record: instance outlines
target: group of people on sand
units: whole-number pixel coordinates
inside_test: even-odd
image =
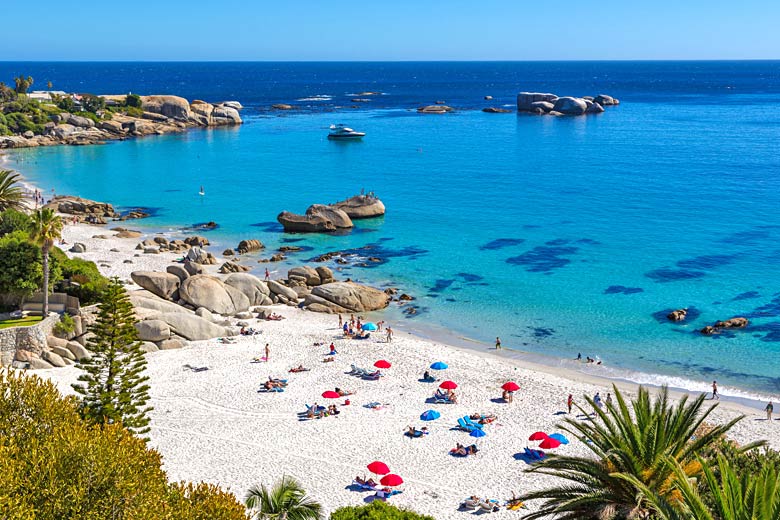
[[[341,413],[335,404],[324,407],[317,404],[319,403],[314,403],[314,405],[308,408],[305,414],[306,418],[311,419],[318,419],[330,416],[335,416]]]
[[[590,356],[586,356],[585,361],[585,363],[590,364],[602,365],[602,361],[596,358],[591,358]],[[577,357],[575,360],[579,362],[582,362],[582,357],[581,353],[578,353]]]
[[[451,403],[457,403],[457,396],[453,389],[448,389],[445,390],[441,389],[437,389],[434,395],[434,399],[439,400],[445,400]]]
[[[473,455],[477,454],[479,450],[475,444],[468,446],[461,445],[460,443],[456,443],[456,447],[450,450],[450,454],[457,456],[466,456]]]

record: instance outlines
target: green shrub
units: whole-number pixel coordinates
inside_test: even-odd
[[[50,256],[56,259],[61,271],[63,279],[69,280],[70,283],[64,284],[63,291],[67,294],[79,298],[81,305],[89,305],[100,302],[100,298],[108,283],[108,279],[102,275],[94,262],[78,258],[69,258],[60,249],[53,247],[50,252]]]
[[[92,519],[157,520],[246,520],[246,514],[234,496],[210,485],[168,484],[159,453],[119,425],[92,426],[82,420],[77,411],[78,402],[72,397],[63,397],[52,382],[17,372],[0,371],[0,509],[3,520],[56,520],[69,518]]]
[[[37,134],[43,133],[45,121],[41,123],[37,123],[30,118],[27,114],[19,112],[6,113],[7,127],[14,133],[23,133],[27,131],[32,131]]]
[[[421,515],[412,511],[403,510],[379,500],[376,500],[367,505],[342,507],[336,510],[330,515],[330,520],[434,520],[432,516]]]
[[[18,231],[26,231],[30,229],[31,221],[30,217],[25,213],[12,209],[8,209],[0,213],[0,237]]]
[[[28,233],[23,231],[15,231],[0,238],[0,256],[3,260],[3,264],[0,270],[0,295],[3,295],[3,304],[9,304],[17,303],[22,299],[40,290],[43,281],[42,256],[40,248],[29,241]],[[59,262],[53,256],[50,260],[50,287],[61,279],[61,272]]]
[[[125,111],[126,115],[131,117],[140,118],[142,117],[144,111],[140,108],[134,107],[126,107]]]
[[[128,94],[125,99],[125,103],[124,103],[126,107],[130,107],[141,108],[142,106],[142,101],[140,96],[136,94]]]
[[[59,322],[54,326],[54,332],[64,337],[74,332],[75,328],[75,323],[72,317],[65,312],[60,318]]]

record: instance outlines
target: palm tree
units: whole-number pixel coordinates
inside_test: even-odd
[[[563,520],[650,519],[662,506],[673,512],[682,508],[682,493],[674,484],[682,478],[694,478],[703,474],[703,465],[697,454],[723,437],[742,417],[702,433],[696,432],[717,405],[703,411],[704,394],[689,403],[686,395],[675,405],[670,403],[667,388],[663,387],[655,400],[651,399],[649,391],[641,386],[630,407],[618,389],[613,386],[615,402],[607,405],[607,411],[596,405],[591,398],[584,397],[597,417],[583,421],[567,418],[561,427],[584,442],[595,457],[550,456],[527,471],[556,476],[569,482],[524,495],[523,500],[544,499],[542,507],[524,518],[535,519],[551,516]],[[742,448],[751,449],[761,443],[755,443]]]
[[[0,212],[9,209],[23,209],[24,206],[22,200],[23,196],[21,187],[17,185],[20,175],[10,170],[0,170]]]
[[[250,488],[245,499],[245,504],[250,510],[254,510],[258,519],[263,520],[269,519],[290,520],[318,520],[322,518],[321,505],[306,495],[305,491],[297,480],[289,476],[285,476],[270,489],[263,485],[259,488],[255,487]]]
[[[30,239],[41,247],[43,259],[43,304],[42,313],[45,318],[48,314],[49,267],[49,250],[54,244],[55,240],[61,236],[63,226],[63,222],[61,218],[55,214],[53,210],[49,208],[42,208],[33,213],[30,234]]]

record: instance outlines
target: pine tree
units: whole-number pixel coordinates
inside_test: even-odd
[[[112,278],[102,297],[96,322],[89,330],[95,335],[88,342],[92,355],[92,359],[79,361],[78,366],[85,372],[77,379],[83,383],[72,386],[82,397],[81,412],[84,417],[99,424],[120,423],[131,432],[141,435],[149,431],[147,414],[152,408],[147,406],[149,386],[145,384],[149,378],[143,375],[146,363],[134,324],[136,322],[132,305],[126,292],[118,278]]]

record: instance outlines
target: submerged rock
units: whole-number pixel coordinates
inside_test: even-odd
[[[668,314],[667,317],[670,321],[677,322],[684,321],[687,316],[687,308],[675,310]]]

